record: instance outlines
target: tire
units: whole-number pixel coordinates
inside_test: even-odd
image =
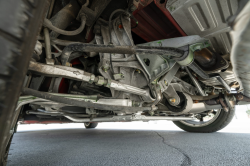
[[[231,121],[233,118],[235,113],[235,109],[233,109],[226,112],[223,110],[221,110],[217,118],[211,123],[207,125],[200,127],[192,127],[183,123],[182,121],[174,121],[173,123],[183,130],[188,132],[203,133],[210,133],[218,131],[222,129],[228,125]]]
[[[94,123],[84,123],[85,128],[88,129],[92,128],[96,128],[98,124],[97,122],[92,122]]]
[[[47,1],[35,0],[0,0],[0,166],[5,165],[7,160],[9,146],[11,141],[19,114],[19,111],[15,111],[16,104],[18,100],[22,86],[24,78],[26,74],[29,62],[34,50],[34,48],[39,30],[41,28],[43,19],[45,17],[45,13],[49,4]]]

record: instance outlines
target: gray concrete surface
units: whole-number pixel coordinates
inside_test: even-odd
[[[250,134],[236,133],[223,133],[201,134],[189,133],[182,131],[152,130],[138,130],[94,129],[89,130],[83,129],[57,129],[55,130],[27,131],[21,131],[15,134],[11,148],[8,165],[29,166],[41,166],[48,165],[55,166],[74,165],[95,166],[104,165],[121,166],[136,165],[147,166],[151,165],[162,166],[184,166],[188,165],[199,166],[237,165],[244,166],[250,165]]]

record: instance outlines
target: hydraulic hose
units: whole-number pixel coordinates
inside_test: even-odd
[[[70,36],[76,35],[82,32],[85,26],[86,22],[86,17],[83,15],[81,18],[81,24],[79,28],[73,31],[68,31],[60,29],[54,26],[53,25],[50,20],[49,20],[45,18],[43,24],[46,27],[60,34]]]
[[[51,23],[52,21],[53,26],[57,27],[57,28],[65,30],[77,16],[79,12],[81,7],[78,2],[77,0],[70,0],[70,1],[67,5],[51,18],[50,19]],[[50,34],[50,38],[52,39],[56,39],[60,34],[54,31],[53,30]]]
[[[44,92],[38,91],[28,88],[23,88],[22,92],[23,92],[22,94],[26,95],[30,95],[44,99],[49,100],[60,103],[76,106],[87,108],[91,108],[101,110],[107,110],[111,111],[115,110],[120,111],[144,111],[151,110],[151,107],[133,107],[121,106],[107,105],[94,103],[90,102],[82,101],[66,98],[59,96],[54,95]]]

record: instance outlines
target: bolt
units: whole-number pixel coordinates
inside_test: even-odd
[[[161,40],[159,43],[158,41],[158,45],[161,46],[162,46]]]
[[[135,70],[139,73],[142,72],[138,69]]]
[[[176,99],[175,98],[171,98],[170,97],[169,102],[174,103],[176,102]]]
[[[72,67],[72,64],[68,62],[66,62],[65,66]]]
[[[108,72],[107,71],[109,68],[103,66],[102,69],[104,72]]]
[[[175,7],[173,6],[171,6],[170,9],[171,12],[175,10]]]
[[[244,98],[242,94],[241,96],[240,94],[236,96],[238,100],[242,100]]]
[[[118,27],[119,29],[123,29],[123,28],[122,24],[119,24]]]
[[[150,114],[148,115],[153,116],[154,115],[154,111],[152,110],[151,110],[147,112]]]

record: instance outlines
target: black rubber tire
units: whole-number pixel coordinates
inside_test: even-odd
[[[0,166],[6,165],[6,162],[11,139],[13,135],[19,113],[19,111],[15,111],[16,104],[19,97],[23,82],[24,78],[26,74],[29,62],[34,50],[34,48],[40,28],[41,28],[43,19],[45,16],[46,11],[49,5],[48,1],[34,0],[0,0]]]
[[[85,128],[87,129],[96,128],[98,124],[98,122],[93,122],[91,123],[84,123]]]
[[[172,122],[180,128],[188,132],[203,133],[210,133],[218,131],[222,129],[228,125],[231,121],[233,118],[235,113],[235,109],[226,112],[223,110],[222,109],[219,115],[215,121],[210,124],[206,126],[200,127],[192,127],[182,123],[183,122],[178,121],[174,121]]]

